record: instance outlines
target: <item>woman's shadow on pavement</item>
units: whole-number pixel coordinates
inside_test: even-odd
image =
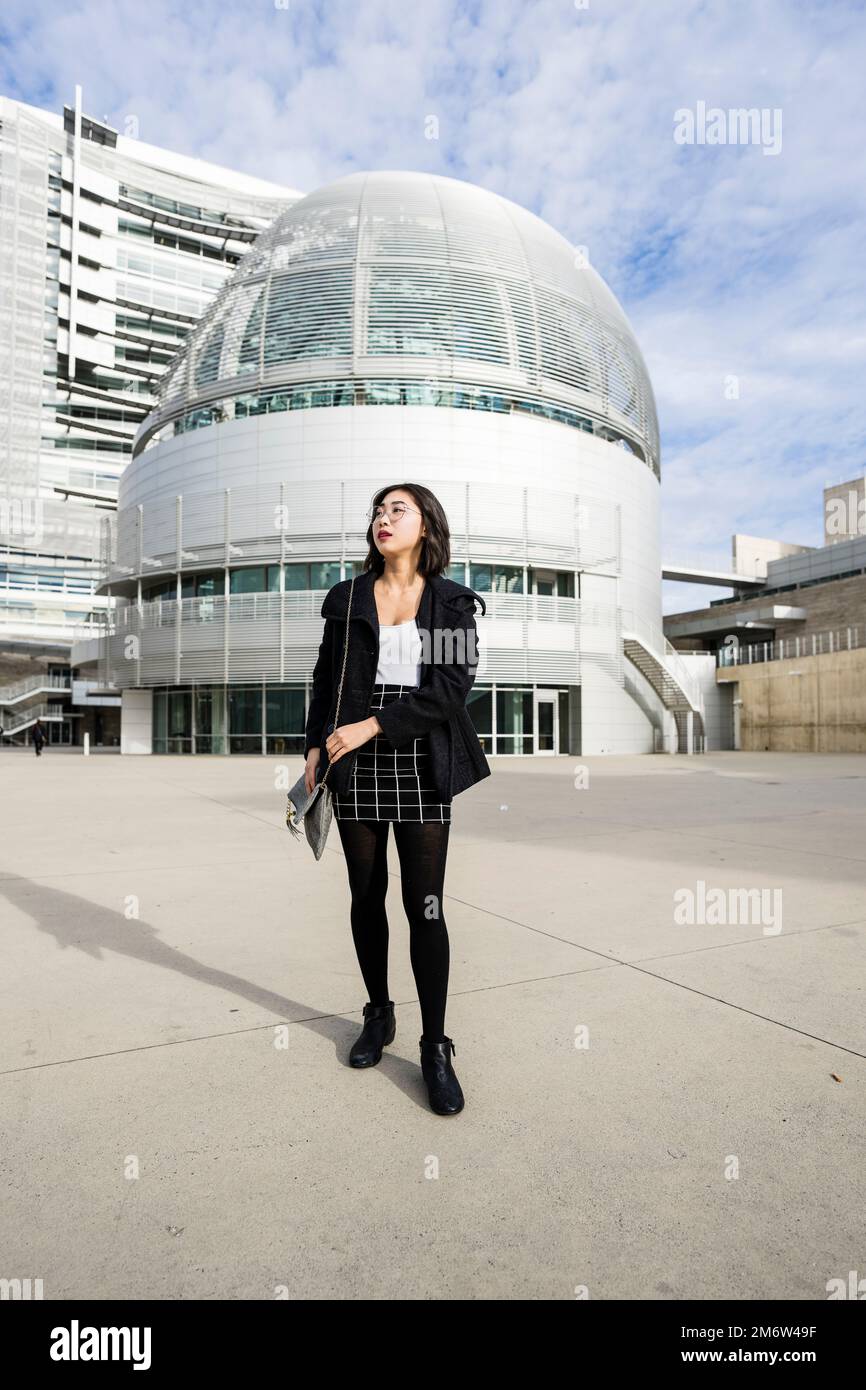
[[[53,937],[61,950],[75,949],[91,957],[94,962],[105,963],[108,955],[115,954],[182,974],[200,984],[224,990],[277,1015],[273,1022],[256,1025],[264,1030],[283,1023],[290,1027],[308,1027],[332,1042],[339,1061],[353,1072],[348,1061],[349,1049],[360,1028],[348,1017],[332,1014],[291,1017],[298,1013],[305,1015],[311,1007],[230,973],[205,964],[164,942],[155,927],[70,893],[18,876],[0,878],[0,891],[10,904],[32,919],[38,930]],[[428,1109],[419,1062],[414,1064],[385,1050],[377,1069],[423,1109]],[[185,1039],[174,1039],[156,1045],[181,1045]]]

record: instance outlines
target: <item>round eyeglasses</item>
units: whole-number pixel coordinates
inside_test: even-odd
[[[412,508],[402,501],[398,501],[390,504],[387,508],[381,504],[368,510],[366,514],[368,522],[372,524],[376,520],[382,517],[386,512],[392,522],[398,522],[407,511],[414,512],[419,515],[423,515],[418,509]]]

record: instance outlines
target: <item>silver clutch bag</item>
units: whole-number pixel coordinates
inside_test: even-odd
[[[288,794],[286,821],[288,828],[296,838],[300,838],[301,825],[317,861],[322,856],[333,814],[332,795],[323,780],[318,782],[311,793],[306,791],[306,772],[304,772]]]
[[[311,793],[306,790],[306,768],[287,795],[286,825],[296,839],[300,837],[302,827],[316,860],[320,859],[324,850],[333,815],[333,799],[330,789],[326,785],[331,766],[330,762],[323,778],[317,781]],[[355,578],[354,575],[350,588],[343,659],[334,724],[334,728],[338,727],[340,703],[345,673],[349,631],[349,622]]]

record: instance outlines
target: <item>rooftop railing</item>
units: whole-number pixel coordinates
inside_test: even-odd
[[[830,629],[815,633],[791,635],[757,643],[740,642],[720,648],[715,655],[717,668],[723,668],[848,651],[866,646],[866,624],[838,629]]]

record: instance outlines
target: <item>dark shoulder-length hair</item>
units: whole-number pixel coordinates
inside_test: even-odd
[[[427,535],[422,540],[418,571],[425,577],[434,577],[443,574],[451,564],[450,531],[446,515],[439,501],[431,490],[423,485],[410,482],[401,482],[381,487],[374,495],[370,503],[371,510],[381,503],[388,493],[398,489],[409,492],[416,502],[426,525]],[[372,570],[378,575],[384,571],[384,558],[374,543],[371,521],[367,528],[366,538],[369,548],[363,567],[363,571]]]

